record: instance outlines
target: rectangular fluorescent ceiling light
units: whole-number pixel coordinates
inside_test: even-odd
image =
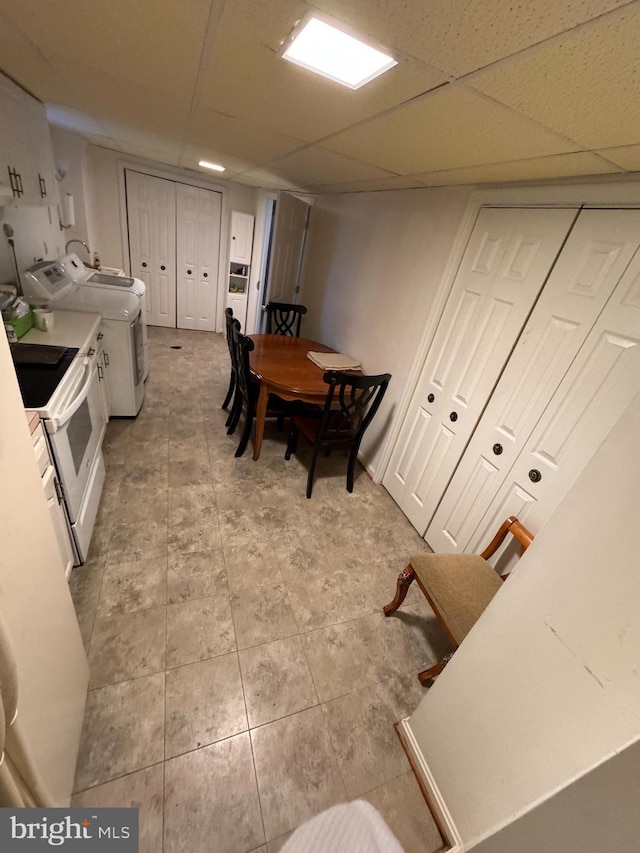
[[[223,172],[227,169],[224,166],[203,160],[199,160],[199,166],[219,172]]]
[[[359,88],[398,64],[392,57],[368,45],[315,17],[311,17],[300,30],[294,33],[293,40],[282,54],[285,59],[354,90]]]

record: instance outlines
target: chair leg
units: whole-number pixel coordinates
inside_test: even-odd
[[[418,674],[418,678],[423,685],[437,676],[442,672],[454,654],[450,653],[439,662]]]
[[[228,427],[227,434],[230,435],[234,433],[241,416],[243,404],[241,395],[236,387],[234,399],[230,413],[225,425]]]
[[[346,488],[349,493],[353,493],[355,464],[356,465],[358,448],[355,444],[350,451],[347,473],[347,484]]]
[[[410,563],[400,574],[397,580],[397,585],[396,594],[392,602],[384,606],[383,611],[386,616],[390,616],[398,609],[405,599],[409,588],[411,584],[415,579],[415,572]]]
[[[229,386],[223,403],[221,407],[223,410],[227,410],[233,395],[235,387],[235,375],[232,370],[230,377]]]
[[[240,441],[235,453],[235,457],[241,457],[245,451],[250,438],[253,425],[253,412],[248,411],[246,417],[246,421]]]
[[[307,499],[311,498],[315,468],[317,459],[318,452],[318,448],[314,447],[311,463],[308,476],[306,494]]]
[[[298,431],[294,424],[292,419],[290,426],[287,447],[285,453],[285,460],[289,460],[292,454],[296,452],[297,448]]]

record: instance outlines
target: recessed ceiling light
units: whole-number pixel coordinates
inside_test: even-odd
[[[221,165],[209,162],[204,160],[200,160],[198,165],[205,168],[213,170],[219,172],[223,172],[227,168]]]
[[[311,17],[299,30],[294,31],[293,39],[282,54],[284,58],[294,63],[354,90],[359,88],[398,64],[392,57],[366,44],[350,35],[315,17]]]

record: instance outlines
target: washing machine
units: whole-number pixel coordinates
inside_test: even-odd
[[[144,377],[147,358],[144,314],[140,296],[132,291],[131,287],[97,286],[78,283],[61,261],[42,261],[28,268],[23,277],[23,290],[25,297],[35,304],[46,304],[55,311],[62,310],[99,314],[102,318],[101,326],[103,353],[109,398],[109,416],[135,417],[141,408],[145,391]]]
[[[70,277],[76,284],[99,288],[117,288],[122,291],[135,294],[140,300],[142,314],[144,363],[143,374],[144,381],[148,378],[149,368],[146,315],[146,287],[142,280],[127,276],[120,272],[100,270],[97,271],[86,267],[75,253],[70,253],[61,257],[58,261]]]

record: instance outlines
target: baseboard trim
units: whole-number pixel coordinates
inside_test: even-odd
[[[463,853],[464,849],[463,844],[454,822],[435,780],[410,727],[410,719],[406,718],[397,723],[395,727],[412,769],[436,824],[444,840],[448,845],[448,853]]]

